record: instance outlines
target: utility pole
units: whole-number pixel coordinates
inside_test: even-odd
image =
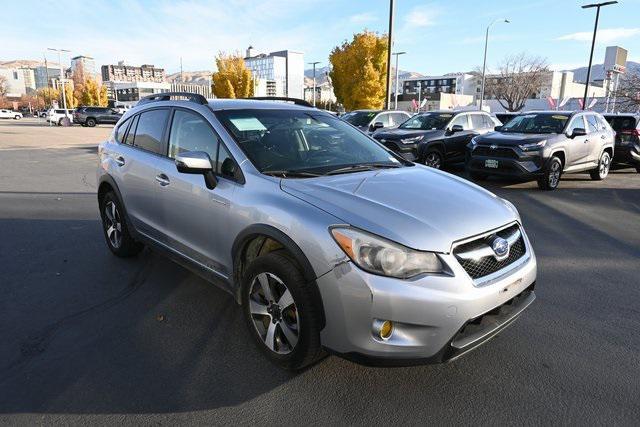
[[[316,105],[316,65],[320,63],[321,62],[318,61],[314,62],[307,63],[313,66],[313,101],[312,101],[314,108]]]
[[[61,60],[61,52],[70,52],[69,50],[61,49],[48,48],[47,50],[56,51],[58,52],[59,65],[60,69],[60,81],[62,90],[63,106],[63,107],[65,111],[65,117],[67,117],[67,106],[65,88],[64,79],[65,81],[64,75],[63,68]]]
[[[386,91],[385,108],[390,110],[391,104],[391,88],[390,84],[391,64],[391,58],[393,42],[393,32],[394,10],[394,0],[390,0],[389,15],[388,42],[387,63],[386,86]]]
[[[495,19],[487,26],[486,30],[484,51],[483,68],[482,74],[481,91],[480,99],[479,108],[482,112],[484,99],[485,89],[486,64],[488,44],[489,31],[492,25],[502,19]],[[502,22],[506,23],[510,23],[509,19],[503,18]]]
[[[392,54],[395,55],[395,84],[394,99],[395,97],[394,105],[394,109],[396,109],[397,111],[398,105],[398,79],[399,73],[398,62],[398,58],[401,54],[402,55],[407,53],[403,51],[401,52],[396,52]]]
[[[587,105],[586,105],[589,87],[591,71],[593,55],[594,51],[595,43],[600,12],[600,8],[604,6],[616,4],[619,2],[617,1],[609,1],[605,2],[585,5],[582,6],[583,9],[593,8],[597,8],[593,34],[588,67],[587,72],[587,76],[585,85],[585,89],[583,99],[583,110],[587,109]],[[614,103],[615,106],[615,100]]]
[[[421,88],[422,86],[420,81],[417,82],[418,94],[418,100],[417,113],[421,112],[420,111],[421,97]]]
[[[183,64],[182,57],[180,57],[180,81],[181,83],[184,82],[183,73]]]

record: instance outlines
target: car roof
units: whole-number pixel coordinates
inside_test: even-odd
[[[606,117],[614,118],[617,117],[632,117],[637,119],[640,118],[640,114],[632,113],[603,113],[603,116]]]
[[[208,100],[208,104],[211,109],[215,111],[234,109],[280,109],[303,110],[307,110],[322,111],[317,109],[294,104],[290,102],[273,100],[275,101],[265,100],[241,99],[214,99],[212,100]],[[181,103],[185,101],[171,101],[174,102]]]

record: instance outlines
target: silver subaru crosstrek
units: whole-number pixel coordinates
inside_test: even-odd
[[[459,177],[406,161],[345,122],[302,101],[210,100],[195,94],[165,93],[147,97],[122,117],[109,139],[99,144],[98,199],[106,241],[111,251],[118,256],[135,256],[146,244],[232,294],[242,309],[251,335],[269,358],[285,368],[298,369],[319,360],[327,351],[364,364],[401,365],[449,361],[480,345],[509,325],[535,298],[536,258],[514,205]]]

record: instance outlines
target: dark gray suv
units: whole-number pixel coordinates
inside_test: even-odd
[[[550,190],[557,188],[562,173],[589,172],[592,179],[603,180],[607,177],[614,152],[614,143],[615,133],[605,119],[598,113],[586,111],[570,112],[549,111],[527,113],[516,116],[505,125],[486,135],[475,137],[468,146],[467,169],[473,179],[483,179],[490,175],[510,176],[528,179],[536,179],[541,189]]]
[[[99,124],[115,124],[123,115],[116,110],[108,107],[100,107],[91,106],[87,107],[80,107],[75,110],[73,117],[74,123],[78,123],[84,126],[93,127]]]

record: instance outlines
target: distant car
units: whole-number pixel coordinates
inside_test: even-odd
[[[10,110],[4,109],[0,109],[0,118],[9,119],[19,120],[23,117],[22,113]]]
[[[587,111],[568,112],[547,111],[521,114],[511,120],[495,132],[473,138],[468,147],[467,169],[473,179],[483,179],[490,175],[501,175],[529,179],[536,179],[540,188],[546,190],[554,190],[558,186],[562,173],[589,172],[593,180],[602,180],[607,177],[614,152],[614,131],[604,118],[598,113]]]
[[[47,114],[47,122],[61,126],[63,125],[64,118],[67,117],[73,124],[73,115],[74,109],[50,109]]]
[[[477,111],[436,111],[417,114],[396,129],[388,130],[379,130],[373,134],[373,138],[377,140],[396,153],[408,160],[424,164],[434,168],[440,169],[447,163],[464,162],[466,147],[473,137],[493,131],[500,122],[485,112]]]
[[[114,108],[90,106],[80,107],[76,109],[73,115],[73,121],[83,126],[93,127],[99,124],[116,124],[122,116],[122,114]]]
[[[613,161],[615,164],[630,165],[635,167],[637,172],[640,173],[640,115],[636,114],[605,114],[604,117],[616,133],[615,144],[615,149]]]
[[[505,124],[509,122],[512,118],[517,116],[522,113],[518,112],[497,112],[496,114],[495,112],[495,117],[503,124]]]
[[[340,118],[356,127],[365,133],[370,134],[381,128],[394,128],[406,121],[412,116],[408,113],[403,111],[387,110],[355,110],[341,116]]]

